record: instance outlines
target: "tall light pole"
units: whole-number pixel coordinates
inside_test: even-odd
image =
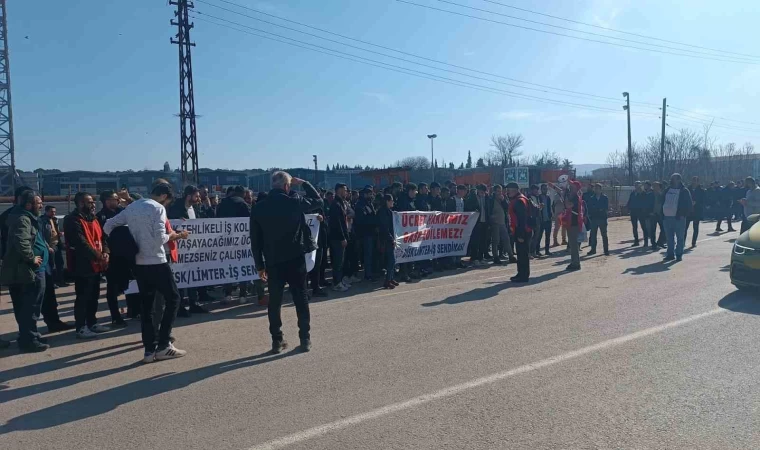
[[[623,105],[623,109],[627,111],[627,117],[628,139],[628,158],[629,180],[629,185],[633,186],[634,182],[633,165],[633,157],[631,143],[631,131],[630,108],[630,100],[628,92],[623,92],[622,96],[623,95],[626,100],[626,105]]]
[[[432,175],[431,182],[436,180],[435,179],[435,175],[434,158],[434,143],[433,145],[434,139],[438,137],[437,136],[436,134],[431,134],[426,136],[431,140],[431,171]]]

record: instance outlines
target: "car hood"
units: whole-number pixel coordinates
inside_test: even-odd
[[[736,243],[743,246],[755,249],[760,250],[760,221],[754,224],[750,229],[746,231],[737,238]]]

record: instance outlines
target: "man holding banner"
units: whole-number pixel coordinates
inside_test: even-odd
[[[309,183],[303,180],[291,177],[287,172],[278,171],[272,175],[271,190],[265,201],[257,204],[252,210],[250,221],[251,248],[255,264],[261,279],[269,284],[270,298],[268,309],[273,354],[281,353],[287,346],[282,334],[281,308],[284,286],[288,284],[292,295],[298,318],[300,345],[302,351],[308,352],[311,348],[310,333],[310,318],[307,288],[307,272],[304,254],[314,250],[314,245],[308,228],[305,221],[304,214],[324,206],[317,190]],[[291,186],[302,185],[307,196],[291,195]]]

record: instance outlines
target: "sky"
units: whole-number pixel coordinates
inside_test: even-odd
[[[430,156],[429,134],[436,133],[435,156],[439,164],[464,162],[470,149],[474,159],[488,152],[491,135],[522,133],[526,156],[550,150],[577,163],[604,163],[609,152],[628,147],[622,91],[630,91],[631,101],[659,105],[666,96],[670,106],[690,111],[692,119],[705,120],[707,115],[758,123],[748,124],[718,120],[714,124],[747,129],[712,128],[718,142],[760,142],[760,114],[756,106],[760,95],[760,59],[754,64],[707,60],[604,45],[500,25],[389,0],[229,0],[240,5],[397,50],[504,77],[616,99],[604,102],[527,90],[422,67],[314,38],[215,8],[209,3],[332,39],[459,72],[463,71],[338,38],[213,0],[195,3],[199,17],[212,15],[255,28],[415,70],[526,95],[613,109],[600,111],[553,104],[446,84],[310,51],[197,20],[191,36],[197,45],[192,52],[200,167],[230,169],[313,166],[312,155],[318,155],[320,169],[333,164],[388,166],[407,156]],[[135,2],[26,0],[7,2],[17,167],[24,169],[99,170],[160,169],[167,160],[173,169],[180,164],[178,49],[168,41],[175,31],[169,24],[174,8],[164,0],[140,0]],[[498,0],[503,3],[597,25],[700,46],[757,55],[755,32],[760,16],[753,0],[718,2],[707,0]],[[633,103],[632,140],[640,142],[661,131],[657,108]],[[461,4],[596,33],[605,31],[525,13],[481,0],[450,0]],[[542,29],[548,28],[433,0],[409,0],[419,4]],[[698,124],[669,114],[668,123],[674,128],[703,128]],[[504,79],[468,72],[474,75],[511,84]],[[626,39],[643,40],[632,35],[612,34]]]

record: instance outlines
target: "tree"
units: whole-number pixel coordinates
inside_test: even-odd
[[[482,157],[478,159],[476,163],[476,167],[481,168],[482,168],[486,167],[483,159]]]
[[[562,169],[567,170],[572,170],[574,166],[573,165],[572,161],[566,158],[562,160]]]
[[[395,163],[396,167],[401,167],[408,168],[412,170],[419,170],[430,169],[431,165],[430,160],[423,156],[414,156],[412,157],[407,157],[400,160]]]
[[[437,160],[436,158],[434,161],[434,168],[437,169],[438,169],[438,165]]]
[[[465,169],[465,167],[464,163],[460,163],[459,170],[461,170]]]
[[[466,163],[465,168],[470,169],[472,168],[472,162],[471,151],[468,150],[467,162]]]
[[[448,165],[448,169],[453,170],[455,170],[455,166],[453,162],[450,162]]]
[[[548,151],[550,150],[546,150],[539,155],[535,155],[530,158],[530,164],[540,169],[556,169],[560,168],[560,157],[554,152]]]
[[[514,165],[515,163],[514,159],[523,153],[518,149],[524,145],[524,137],[520,134],[511,133],[504,136],[492,136],[490,146],[494,148],[492,151],[493,159],[500,161],[502,167],[509,167]]]

